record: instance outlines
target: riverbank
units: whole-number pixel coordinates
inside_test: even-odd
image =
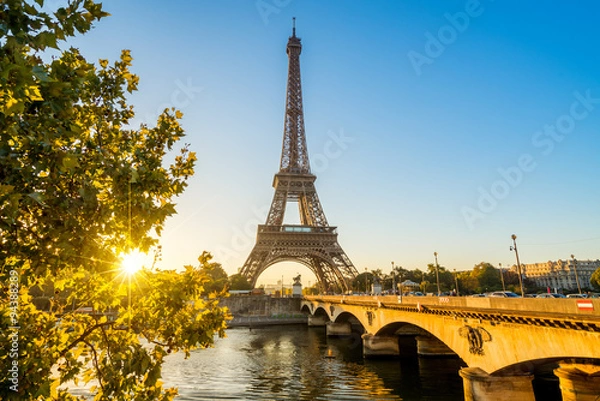
[[[232,320],[227,323],[228,328],[243,327],[254,327],[269,326],[282,325],[303,324],[307,324],[309,318],[305,315],[296,313],[294,314],[285,314],[269,316],[234,316]]]

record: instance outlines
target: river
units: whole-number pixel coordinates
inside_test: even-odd
[[[304,325],[250,328],[227,329],[227,337],[216,341],[214,348],[194,351],[186,361],[182,354],[168,355],[163,370],[163,379],[166,386],[178,386],[180,395],[176,400],[330,400],[334,401],[417,400],[463,400],[462,380],[458,375],[458,371],[464,364],[457,358],[421,358],[413,356],[396,359],[363,359],[359,337],[349,338],[332,338],[326,336],[324,328],[309,328]]]

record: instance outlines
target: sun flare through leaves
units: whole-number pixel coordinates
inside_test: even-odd
[[[122,255],[120,264],[123,272],[128,276],[132,276],[144,267],[145,267],[147,263],[148,255],[136,250],[129,253]]]

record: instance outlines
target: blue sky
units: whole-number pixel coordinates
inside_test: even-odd
[[[168,222],[162,241],[165,269],[194,263],[201,252],[208,249],[231,275],[242,265],[253,246],[257,223],[263,223],[273,195],[272,178],[279,168],[287,69],[286,45],[293,17],[297,17],[297,33],[303,44],[301,62],[307,141],[319,196],[330,224],[339,227],[339,241],[359,271],[378,268],[389,272],[392,261],[408,269],[425,268],[437,250],[440,265],[463,271],[482,261],[506,266],[515,262],[510,236],[516,233],[522,263],[529,263],[568,258],[571,253],[579,259],[600,259],[600,134],[600,25],[596,24],[600,6],[595,2],[526,3],[513,1],[318,1],[306,0],[194,1],[104,0],[104,9],[113,15],[101,21],[92,32],[71,42],[91,60],[118,57],[121,49],[131,49],[135,71],[140,77],[139,92],[129,98],[142,121],[150,123],[164,106],[176,106],[185,114],[182,123],[200,161],[186,193],[178,199],[178,214]],[[261,281],[290,280],[295,273],[309,274],[300,265],[275,265],[266,271]]]

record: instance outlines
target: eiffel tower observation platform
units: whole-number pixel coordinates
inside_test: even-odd
[[[285,233],[292,234],[299,233],[304,234],[308,233],[329,235],[334,234],[337,236],[337,227],[327,226],[329,227],[324,227],[301,225],[283,225],[279,226],[267,225],[258,225],[258,232],[263,233]]]

